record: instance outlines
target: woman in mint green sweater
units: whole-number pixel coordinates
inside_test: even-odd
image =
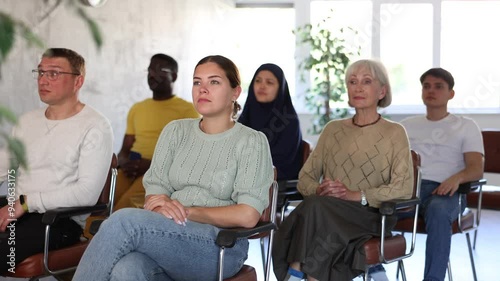
[[[268,191],[273,179],[273,168],[268,142],[264,134],[235,122],[235,116],[240,107],[236,101],[241,91],[239,73],[233,62],[223,56],[209,56],[199,62],[194,71],[192,92],[193,104],[203,118],[175,120],[164,128],[156,147],[150,168],[143,177],[146,194],[144,209],[123,209],[116,212],[103,224],[85,252],[73,280],[216,280],[219,248],[214,242],[220,228],[238,227],[253,227],[258,221],[262,212],[268,204]],[[230,277],[239,271],[247,257],[248,243],[247,239],[239,239],[235,246],[226,252],[224,278]]]

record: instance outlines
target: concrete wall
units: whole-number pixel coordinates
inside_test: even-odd
[[[191,101],[191,88],[192,72],[198,60],[209,54],[224,54],[237,62],[239,55],[232,46],[227,44],[227,40],[239,27],[229,26],[225,21],[234,7],[234,1],[228,0],[110,0],[101,8],[85,8],[86,12],[98,22],[104,36],[104,47],[98,52],[95,47],[88,29],[71,8],[64,3],[47,16],[48,12],[55,1],[11,0],[0,0],[0,10],[26,22],[44,41],[47,47],[67,47],[75,50],[83,55],[87,62],[87,72],[86,81],[81,91],[81,99],[86,103],[96,108],[109,118],[113,127],[115,136],[115,152],[120,149],[125,128],[125,120],[128,110],[132,104],[152,95],[146,83],[146,71],[151,55],[158,52],[167,53],[178,60],[180,67],[179,79],[175,91],[179,96]],[[36,68],[43,50],[26,46],[26,43],[18,38],[14,49],[5,63],[1,66],[0,93],[0,103],[6,105],[19,114],[41,106],[37,92],[36,81],[31,78],[31,70]],[[470,115],[482,128],[500,128],[500,115],[496,114]],[[308,134],[310,115],[304,114],[300,116],[305,139],[315,143],[318,137]],[[307,7],[307,1],[296,0],[296,7]],[[406,115],[390,115],[394,121],[401,120]],[[500,185],[500,175],[494,181]]]
[[[146,80],[147,70],[150,57],[157,52],[167,53],[177,59],[180,67],[179,78],[174,89],[178,96],[191,100],[192,73],[196,63],[204,56],[217,53],[224,54],[228,46],[220,38],[229,39],[231,35],[224,23],[224,17],[235,7],[232,0],[110,0],[101,8],[85,8],[86,12],[98,22],[104,37],[104,47],[98,52],[93,42],[88,29],[64,0],[48,17],[44,17],[56,1],[52,0],[46,1],[18,0],[0,0],[0,10],[27,23],[44,41],[47,47],[64,47],[72,49],[83,55],[86,60],[87,74],[85,83],[80,93],[81,100],[96,108],[109,118],[114,129],[116,152],[120,149],[125,128],[126,114],[133,103],[151,96]],[[43,49],[27,47],[25,41],[18,37],[13,50],[1,68],[0,91],[0,103],[9,106],[15,113],[20,114],[41,106],[38,96],[36,82],[31,75],[31,70],[36,69]]]

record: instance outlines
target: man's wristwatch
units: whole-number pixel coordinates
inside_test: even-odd
[[[361,193],[361,205],[366,206],[368,203],[366,197],[366,195],[364,191],[360,191]]]
[[[22,207],[25,212],[28,212],[29,210],[27,203],[26,203],[24,195],[20,195],[19,197],[20,203]]]

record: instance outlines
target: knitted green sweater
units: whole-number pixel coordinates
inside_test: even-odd
[[[251,206],[261,213],[267,207],[269,200],[269,188],[273,180],[273,167],[268,142],[264,134],[237,123],[231,129],[219,134],[205,134],[199,127],[200,119],[184,119],[171,122],[164,128],[157,143],[150,168],[145,174],[143,181],[146,192],[146,196],[152,194],[165,194],[187,207],[195,206],[210,207],[226,206],[236,204],[246,204]]]

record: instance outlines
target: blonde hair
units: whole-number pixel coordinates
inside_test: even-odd
[[[74,51],[69,49],[63,48],[51,48],[47,50],[43,53],[42,57],[55,58],[65,58],[69,63],[72,69],[72,72],[76,73],[79,75],[85,76],[85,61],[83,57],[81,55]]]
[[[348,79],[352,74],[360,69],[365,68],[370,71],[371,75],[377,80],[378,80],[381,85],[386,88],[386,93],[384,97],[378,101],[378,107],[384,108],[390,105],[392,101],[392,94],[389,79],[386,68],[381,62],[374,60],[365,59],[363,60],[359,60],[353,63],[347,68],[345,78],[345,83],[348,84]]]

